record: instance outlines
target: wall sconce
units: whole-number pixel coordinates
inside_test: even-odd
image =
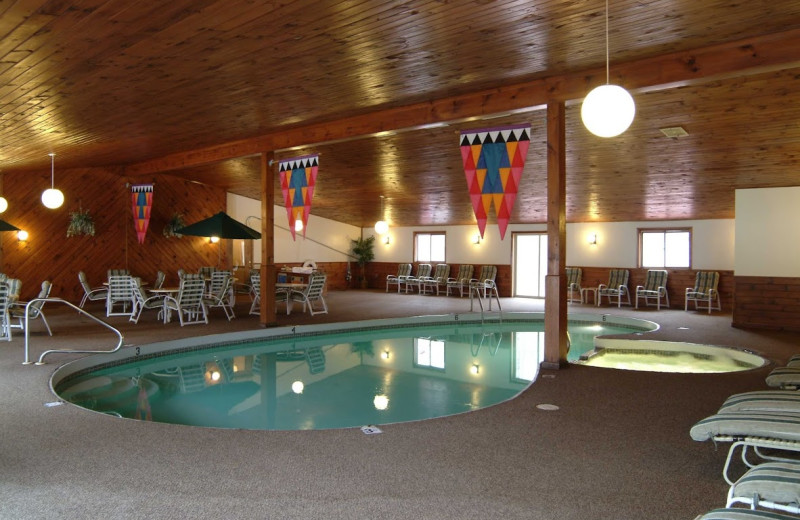
[[[384,350],[381,354],[381,358],[385,360],[388,360],[390,357],[390,351],[387,349],[388,350]]]
[[[27,231],[23,230],[19,230],[17,234],[17,237],[18,241],[23,242],[27,241],[29,237],[29,233]]]
[[[478,232],[471,237],[471,240],[472,244],[476,244],[474,245],[480,244],[481,240],[481,236]]]
[[[387,233],[389,229],[389,224],[384,220],[384,197],[382,194],[380,197],[381,201],[380,218],[375,224],[374,228],[376,233],[379,235],[382,235]]]
[[[382,238],[383,243],[387,245],[389,245],[391,241],[389,235],[386,235],[386,236]]]
[[[480,365],[476,363],[474,363],[470,368],[470,373],[474,375],[480,374],[479,373],[480,369]]]
[[[220,238],[216,236],[212,236],[210,237],[209,238],[209,243],[215,244],[219,242]]]
[[[598,245],[597,244],[597,234],[595,233],[590,233],[589,236],[588,241],[589,245],[594,246]]]

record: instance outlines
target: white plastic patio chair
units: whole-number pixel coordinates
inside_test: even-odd
[[[135,300],[132,288],[130,275],[113,275],[109,277],[109,282],[106,304],[106,316],[126,316],[130,317],[134,312]],[[115,306],[121,306],[122,310],[115,310]]]
[[[84,271],[80,271],[78,274],[80,284],[84,291],[84,294],[79,305],[80,308],[83,308],[86,302],[106,300],[108,293],[108,288],[102,287],[92,288],[88,282],[88,280]]]
[[[209,309],[218,307],[223,309],[228,320],[229,321],[236,316],[233,308],[234,302],[233,283],[234,279],[230,272],[226,271],[217,271],[212,274],[210,291],[204,297],[204,301]]]
[[[131,285],[134,298],[134,310],[130,316],[129,320],[137,324],[143,310],[154,309],[159,311],[158,318],[162,317],[164,310],[164,304],[165,294],[158,294],[146,297],[141,283],[141,279],[137,277],[131,277]]]
[[[666,286],[668,274],[667,270],[648,270],[646,274],[644,285],[637,285],[635,292],[635,308],[639,309],[639,301],[641,297],[644,301],[646,305],[652,305],[651,301],[654,300],[658,310],[660,310],[661,306],[669,307],[669,298]]]
[[[474,266],[470,264],[463,264],[459,266],[459,270],[455,278],[448,278],[446,284],[446,295],[449,296],[452,288],[453,292],[457,288],[459,291],[460,298],[464,296],[464,291],[469,288],[469,283],[473,276]]]
[[[9,306],[9,314],[11,319],[18,319],[18,325],[9,324],[9,327],[14,328],[24,329],[26,317],[26,308],[28,321],[38,318],[41,318],[49,335],[53,335],[42,309],[45,302],[38,299],[48,298],[52,288],[52,283],[46,280],[42,282],[40,291],[35,300],[28,307],[28,302],[22,302],[18,301],[13,303]]]
[[[287,314],[290,314],[293,302],[298,301],[303,303],[303,313],[307,307],[309,312],[312,316],[316,314],[328,313],[328,308],[323,296],[324,289],[327,276],[322,273],[315,273],[310,276],[309,282],[305,289],[301,291],[297,290],[292,290],[288,292],[287,309]],[[322,306],[315,309],[314,304],[316,301]]]
[[[173,310],[177,311],[181,326],[192,324],[208,323],[207,310],[203,298],[205,285],[204,280],[197,278],[187,278],[182,279],[177,297],[165,296],[164,309],[167,314]]]

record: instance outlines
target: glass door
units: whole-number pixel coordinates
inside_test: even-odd
[[[513,250],[514,296],[524,297],[545,298],[545,278],[547,271],[547,235],[543,233],[514,233]]]

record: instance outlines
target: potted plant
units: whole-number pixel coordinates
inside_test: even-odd
[[[79,209],[78,211],[72,212],[70,214],[70,220],[67,231],[67,237],[71,237],[75,236],[84,235],[95,236],[95,226],[92,218],[88,210]]]
[[[163,235],[168,238],[177,237],[175,238],[180,238],[184,236],[176,231],[186,226],[183,215],[178,213],[174,213],[163,229]]]
[[[351,240],[352,254],[356,259],[361,271],[360,280],[361,288],[367,288],[366,269],[366,264],[374,259],[374,248],[375,236],[370,236],[365,239],[363,236],[356,239]]]

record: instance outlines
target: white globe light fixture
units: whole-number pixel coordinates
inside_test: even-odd
[[[2,213],[7,210],[8,206],[8,202],[7,201],[4,197],[0,196],[0,213]]]
[[[51,209],[59,208],[64,203],[64,194],[59,190],[54,188],[54,161],[55,153],[50,153],[51,161],[51,188],[47,189],[42,193],[41,198],[43,205]]]
[[[581,112],[582,121],[590,132],[600,137],[614,137],[624,132],[632,123],[635,113],[635,104],[631,95],[622,87],[610,84],[609,77],[608,12],[608,0],[606,0],[606,84],[597,87],[590,92],[583,101]]]
[[[383,235],[387,233],[389,229],[389,226],[387,222],[383,220],[384,214],[384,208],[383,204],[385,196],[381,195],[381,207],[380,218],[382,219],[377,221],[374,227],[375,231],[378,235]]]

